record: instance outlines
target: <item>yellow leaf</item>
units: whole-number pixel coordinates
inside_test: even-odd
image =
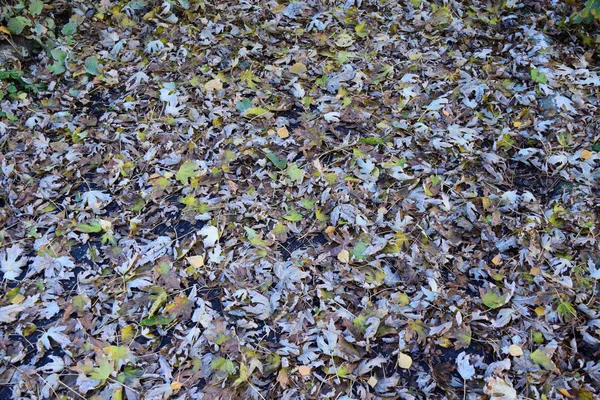
[[[514,357],[518,357],[523,355],[523,351],[521,347],[518,346],[513,344],[514,345],[510,345],[508,350],[509,350],[510,355],[511,355]]]
[[[307,72],[307,68],[304,64],[300,63],[296,63],[290,67],[289,71],[294,74],[299,75],[303,74]]]
[[[486,210],[487,210],[491,207],[492,203],[490,199],[487,197],[482,197],[481,199],[483,208]]]
[[[213,79],[205,83],[204,87],[207,92],[210,92],[214,90],[218,90],[223,88],[223,85],[220,79],[216,78],[217,79]]]
[[[22,303],[25,299],[25,298],[26,297],[19,293],[18,293],[12,298],[11,303],[14,304],[18,304]]]
[[[112,224],[110,221],[102,219],[99,219],[100,224],[102,228],[104,231],[108,231],[108,230],[112,229]]]
[[[173,391],[177,391],[177,390],[181,389],[182,385],[182,383],[176,381],[170,384],[171,388]]]
[[[563,388],[564,389],[558,389],[559,392],[563,395],[568,398],[574,398],[574,396],[570,394],[567,390]]]
[[[282,368],[279,372],[276,380],[283,388],[287,387],[289,383],[289,377],[286,370]]]
[[[252,117],[256,118],[260,117],[269,118],[274,114],[270,112],[267,109],[259,107],[252,107],[243,112],[244,117],[248,118],[252,118]]]
[[[372,376],[371,376],[367,382],[370,386],[374,388],[377,385],[378,381],[376,377]]]
[[[519,121],[515,121],[513,124],[513,126],[517,128],[521,126],[522,124],[523,123]]]
[[[412,365],[413,361],[411,357],[408,355],[404,353],[400,352],[398,356],[398,366],[403,369],[409,369]]]
[[[536,314],[539,316],[543,316],[545,313],[545,308],[541,307],[537,307],[535,310]]]
[[[191,256],[186,258],[186,259],[190,264],[193,268],[201,268],[204,264],[204,256],[202,255],[198,255],[194,256]]]
[[[11,34],[9,30],[4,26],[0,26],[0,32],[2,32],[9,35]]]
[[[298,372],[303,376],[307,376],[311,374],[311,368],[307,366],[302,366],[298,367]]]
[[[540,274],[541,273],[541,269],[538,267],[532,267],[530,270],[530,274],[534,276],[536,276]]]
[[[123,398],[123,392],[122,388],[118,387],[113,393],[112,396],[112,400],[122,400]]]
[[[315,207],[315,214],[316,218],[320,221],[326,221],[329,219],[327,215],[325,214],[321,208],[317,207]]]
[[[497,266],[501,264],[502,262],[502,256],[499,252],[492,260],[492,263]]]
[[[350,254],[348,250],[345,249],[339,252],[337,257],[339,261],[344,263],[348,263],[350,258]]]
[[[282,127],[277,130],[277,132],[278,136],[283,139],[289,137],[289,132],[286,127]]]
[[[121,334],[121,339],[123,343],[128,344],[132,342],[134,338],[135,334],[135,329],[134,325],[127,325],[122,329]]]
[[[343,31],[337,38],[335,42],[336,45],[343,48],[351,46],[354,42],[354,38],[349,34],[345,31]]]
[[[587,150],[583,150],[580,155],[581,158],[585,160],[590,159],[588,158],[592,157],[592,153],[591,152]]]

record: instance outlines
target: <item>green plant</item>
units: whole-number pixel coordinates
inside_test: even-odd
[[[1,30],[12,35],[19,35],[28,36],[42,41],[56,38],[56,34],[57,28],[54,16],[51,11],[55,11],[54,7],[50,5],[45,6],[42,0],[28,2],[20,1],[12,5],[7,5],[0,8],[2,18],[0,21],[3,25]],[[72,21],[63,26],[60,32],[66,36],[72,35],[76,29],[76,22]]]
[[[600,21],[600,0],[588,0],[584,5],[583,9],[577,12],[572,15],[572,22],[576,24],[584,23],[588,24],[596,20]]]
[[[6,40],[19,54],[24,59],[44,49],[49,57],[51,62],[50,69],[53,74],[58,75],[66,72],[65,62],[68,50],[73,41],[73,36],[77,30],[78,21],[77,16],[72,16],[68,22],[62,24],[57,22],[56,17],[62,13],[61,8],[56,5],[51,4],[46,0],[31,0],[25,1],[21,0],[10,5],[0,6],[0,32],[7,36]]]
[[[0,101],[7,97],[10,99],[21,99],[26,97],[28,93],[36,93],[40,90],[40,85],[31,84],[24,80],[23,77],[24,72],[20,70],[12,69],[10,70],[0,71],[0,93]]]

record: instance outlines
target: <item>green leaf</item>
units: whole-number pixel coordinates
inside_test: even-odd
[[[493,291],[490,290],[483,295],[482,300],[483,304],[492,309],[498,308],[499,307],[505,304],[506,295],[501,296],[497,293]]]
[[[296,222],[300,221],[304,218],[302,214],[298,213],[295,209],[293,209],[284,216],[284,220],[285,219],[289,221]]]
[[[253,229],[245,226],[244,229],[246,231],[247,237],[250,240],[257,236],[257,232]]]
[[[109,378],[111,374],[114,370],[114,363],[110,362],[107,358],[102,357],[98,359],[99,366],[94,368],[93,369],[89,376],[90,378],[98,380],[103,383]]]
[[[81,232],[88,233],[97,233],[103,231],[102,226],[100,222],[96,220],[92,220],[89,224],[81,223],[77,224],[77,225],[76,229]]]
[[[99,61],[98,61],[97,57],[93,56],[86,58],[86,62],[84,70],[89,74],[96,76],[100,74],[98,69],[99,65]]]
[[[287,173],[290,178],[293,182],[302,183],[304,176],[305,173],[303,169],[300,169],[296,163],[289,165],[287,169]]]
[[[237,110],[242,114],[251,108],[252,108],[252,101],[249,99],[245,98],[242,100],[237,102],[236,105]]]
[[[355,26],[355,31],[358,37],[366,37],[368,34],[368,32],[366,28],[366,22],[364,21]]]
[[[367,317],[365,314],[361,314],[357,317],[353,319],[353,324],[363,335],[366,330],[366,323]]]
[[[363,138],[359,139],[359,142],[371,145],[381,145],[385,144],[385,143],[382,138],[375,136],[369,136],[371,137]]]
[[[73,35],[76,31],[77,26],[75,21],[72,21],[64,25],[61,31],[62,34],[68,36]]]
[[[302,207],[303,207],[308,210],[313,210],[315,206],[316,200],[317,199],[311,199],[305,198],[301,200]]]
[[[362,259],[365,252],[366,252],[368,245],[365,243],[360,241],[358,242],[357,242],[353,248],[349,251],[351,256],[358,260]]]
[[[53,64],[48,67],[49,71],[54,75],[59,75],[65,72],[67,70],[66,69],[63,62],[55,61]]]
[[[285,169],[287,165],[287,163],[285,159],[279,157],[273,153],[269,152],[265,153],[265,154],[270,161],[281,170]]]
[[[168,298],[166,291],[163,289],[161,287],[159,293],[149,311],[149,317],[153,317],[160,307],[167,301],[167,296]]]
[[[64,51],[57,48],[51,50],[51,55],[55,62],[47,68],[55,75],[63,74],[66,70],[65,65],[65,61],[67,57],[67,53]]]
[[[565,301],[560,303],[557,309],[558,314],[568,319],[575,317],[576,317],[576,310],[570,302]]]
[[[117,362],[117,368],[119,368],[123,365],[129,362],[135,362],[136,358],[129,348],[125,346],[117,346],[111,345],[113,346],[108,346],[103,348],[104,353],[112,360]]]
[[[9,19],[7,25],[8,30],[13,34],[17,34],[17,35],[21,34],[26,26],[30,24],[30,21],[24,18],[19,16],[20,17],[14,17]]]
[[[65,51],[57,48],[51,50],[51,54],[53,59],[59,62],[63,62],[66,60],[67,54]]]
[[[344,64],[348,59],[353,58],[356,56],[356,53],[352,52],[345,51],[341,50],[343,51],[339,51],[337,56],[337,60],[339,64]]]
[[[556,366],[549,356],[548,357],[542,348],[537,349],[537,350],[530,354],[530,358],[537,364],[543,368],[547,370],[552,370],[556,369]]]
[[[293,74],[300,75],[301,75],[307,72],[307,68],[304,64],[300,63],[296,63],[290,67],[289,72]]]
[[[243,113],[244,117],[248,118],[257,117],[263,117],[263,116],[267,117],[271,113],[267,109],[259,107],[252,107],[248,109]]]
[[[531,69],[530,73],[533,81],[539,83],[546,84],[547,82],[547,78],[545,73],[541,72],[537,69]]]
[[[104,245],[108,244],[109,243],[112,245],[116,245],[116,240],[112,231],[108,231],[101,236],[101,244]]]
[[[189,178],[197,177],[198,175],[197,168],[198,170],[198,163],[190,161],[186,161],[180,166],[179,170],[176,174],[175,178],[183,184],[187,186]]]
[[[175,318],[173,317],[160,316],[156,316],[154,317],[149,317],[145,318],[140,321],[140,325],[145,326],[161,326],[170,324]]]
[[[240,364],[240,373],[238,378],[233,382],[233,386],[236,387],[245,382],[248,380],[247,369],[247,368],[244,364]]]
[[[222,357],[218,357],[214,359],[213,359],[210,364],[210,368],[215,371],[220,371],[225,372],[230,375],[235,373],[236,371],[236,367],[234,363],[230,360],[226,359]]]
[[[29,12],[33,15],[40,15],[43,9],[43,1],[39,1],[39,0],[30,4],[29,8]]]

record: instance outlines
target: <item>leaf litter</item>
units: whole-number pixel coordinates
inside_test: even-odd
[[[597,398],[600,387],[600,325],[598,228],[600,175],[598,47],[581,35],[570,35],[564,25],[570,5],[547,1],[470,2],[415,0],[399,2],[349,0],[343,3],[293,2],[111,1],[30,2],[22,15],[6,14],[0,34],[24,44],[27,31],[50,36],[44,50],[14,52],[2,44],[3,97],[0,101],[0,267],[3,289],[0,299],[0,398],[179,399],[434,398],[438,399]]]

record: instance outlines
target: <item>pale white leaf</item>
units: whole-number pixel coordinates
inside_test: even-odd
[[[22,272],[22,268],[27,264],[28,257],[22,256],[23,250],[16,244],[2,251],[0,258],[0,268],[4,275],[4,279],[11,280],[15,280]]]

